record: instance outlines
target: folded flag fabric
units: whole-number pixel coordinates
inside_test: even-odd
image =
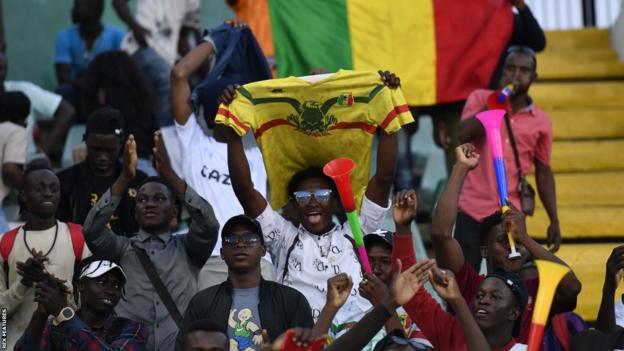
[[[269,80],[247,84],[241,87],[237,96],[229,106],[220,105],[215,122],[233,128],[241,136],[252,129],[262,153],[271,189],[271,205],[277,209],[286,204],[291,194],[286,193],[287,185],[294,174],[311,166],[321,167],[327,162],[338,157],[350,157],[357,165],[350,177],[359,208],[369,177],[373,137],[379,126],[389,134],[398,131],[402,125],[412,123],[413,119],[400,88],[392,89],[385,86],[377,72],[369,72],[341,70],[333,74],[298,78],[294,77]]]
[[[360,0],[319,0],[311,1],[269,0],[269,13],[276,55],[276,61],[279,77],[307,75],[311,68],[324,68],[329,71],[341,69],[368,70],[390,70],[401,77],[405,97],[410,105],[426,105],[463,100],[475,89],[487,87],[492,73],[511,36],[513,21],[511,5],[508,0],[404,0],[382,1]]]

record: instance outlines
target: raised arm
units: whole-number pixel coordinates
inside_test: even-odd
[[[189,78],[214,52],[214,45],[210,42],[204,41],[193,49],[173,67],[171,74],[171,98],[173,114],[176,122],[181,125],[185,125],[192,111],[189,101],[191,95],[191,89],[188,83]]]
[[[604,281],[602,298],[597,318],[596,328],[607,334],[615,331],[617,327],[616,323],[614,302],[615,298],[615,293],[624,274],[624,245],[615,248],[608,259],[606,265],[605,279]]]
[[[515,241],[523,245],[532,256],[535,259],[545,260],[567,266],[565,262],[551,252],[547,250],[528,235],[526,228],[524,215],[512,205],[510,209],[502,215],[502,221],[503,227],[507,232],[511,232],[514,237]],[[581,284],[572,270],[564,276],[556,290],[551,313],[560,313],[574,310],[577,302],[577,297],[581,290]]]
[[[369,180],[365,195],[369,199],[378,205],[384,207],[388,207],[388,196],[393,183],[396,166],[397,154],[397,145],[396,134],[387,134],[383,129],[380,133],[380,137],[378,145],[376,165],[376,171],[372,178]]]
[[[334,341],[334,343],[325,349],[327,351],[362,350],[383,326],[390,317],[394,314],[397,307],[406,303],[419,291],[427,279],[426,273],[433,265],[433,261],[429,260],[425,260],[417,263],[403,272],[401,272],[401,262],[398,261],[393,272],[392,281],[390,285],[390,294],[369,312],[351,329],[345,334]]]
[[[246,214],[254,218],[258,217],[266,208],[268,204],[266,200],[254,187],[248,161],[244,149],[242,139],[233,129],[223,126],[217,126],[217,128],[222,128],[227,140],[228,160],[228,166],[233,190]],[[224,91],[223,94],[219,99],[220,103],[228,104],[236,97],[238,86],[229,85]]]
[[[465,178],[469,171],[478,165],[480,155],[476,153],[474,146],[470,144],[464,144],[459,146],[455,149],[456,161],[436,209],[432,225],[432,242],[437,262],[440,267],[449,269],[455,273],[459,272],[464,264],[465,260],[461,247],[457,241],[452,235],[452,231],[458,214],[458,204],[460,192]]]
[[[187,252],[197,266],[202,267],[207,259],[210,257],[217,240],[219,229],[219,224],[214,213],[212,206],[178,176],[173,169],[161,134],[157,131],[154,135],[154,159],[155,167],[160,176],[167,182],[189,213],[192,219],[189,228],[189,232],[185,239]]]
[[[384,208],[388,206],[388,196],[393,184],[395,174],[397,157],[397,139],[396,134],[388,134],[381,129],[378,146],[376,162],[376,171],[372,178],[369,180],[365,195],[369,199]],[[400,86],[400,79],[393,74],[387,71],[378,71],[385,85],[392,89],[395,89]]]
[[[464,333],[468,351],[486,351],[491,349],[486,339],[477,323],[473,317],[471,312],[459,289],[457,282],[454,277],[453,273],[447,270],[441,270],[436,267],[429,272],[429,280],[436,291],[452,308],[459,322]]]
[[[327,280],[327,297],[326,302],[321,311],[318,319],[313,329],[315,337],[316,336],[327,334],[334,318],[338,311],[344,304],[350,295],[353,284],[351,277],[345,273],[341,273],[333,277],[332,277]]]
[[[103,194],[95,205],[89,212],[83,225],[83,233],[87,244],[90,250],[95,254],[113,256],[111,258],[120,259],[123,253],[124,249],[130,245],[129,239],[115,234],[108,226],[111,218],[116,209],[119,205],[130,183],[136,175],[137,162],[136,143],[132,134],[125,143],[123,161],[123,170],[111,188]]]

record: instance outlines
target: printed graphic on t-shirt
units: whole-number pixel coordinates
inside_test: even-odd
[[[253,351],[260,350],[262,341],[261,332],[260,327],[251,320],[254,319],[252,310],[248,308],[244,308],[239,311],[236,309],[231,309],[228,322],[229,327],[233,329],[233,332],[230,338],[230,351]]]

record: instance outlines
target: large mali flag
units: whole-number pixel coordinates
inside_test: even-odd
[[[405,97],[409,105],[426,105],[463,100],[475,89],[486,87],[501,54],[510,39],[513,25],[513,16],[509,0],[268,0],[269,14],[276,55],[276,63],[279,76],[296,76],[307,75],[312,68],[323,68],[330,72],[340,69],[369,70],[389,70],[400,76]]]

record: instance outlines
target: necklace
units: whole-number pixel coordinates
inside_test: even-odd
[[[55,232],[53,242],[49,250],[42,256],[46,257],[50,254],[55,245],[56,239],[57,241],[58,229],[58,222],[56,222],[55,228]],[[23,229],[24,232],[23,236],[24,244],[30,254],[33,255],[32,253],[32,249],[28,246],[26,238],[27,232],[27,231],[24,226]]]

